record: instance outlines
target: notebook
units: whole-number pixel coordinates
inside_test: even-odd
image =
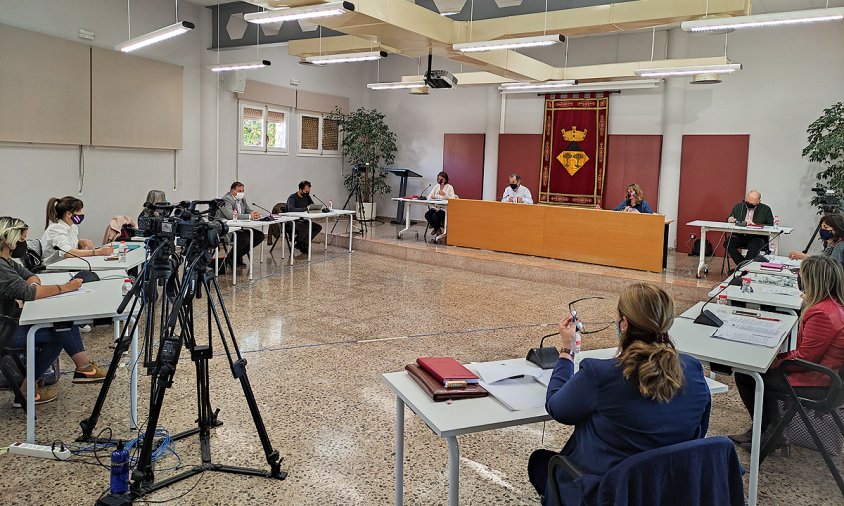
[[[312,213],[317,213],[322,211],[323,206],[320,204],[311,204],[307,206],[307,212]]]
[[[453,358],[449,357],[421,357],[416,359],[419,365],[444,385],[449,381],[464,381],[468,384],[478,384],[479,377],[473,373]]]
[[[485,397],[489,394],[485,389],[478,385],[469,385],[463,388],[445,388],[442,383],[417,364],[408,364],[405,368],[413,380],[422,387],[435,402],[440,402],[455,399],[459,399]]]

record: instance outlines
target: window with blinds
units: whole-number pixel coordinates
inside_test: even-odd
[[[239,106],[240,112],[240,139],[239,152],[249,153],[282,154],[287,154],[287,142],[288,130],[287,126],[288,110],[266,105],[241,101]]]
[[[324,114],[305,112],[299,113],[299,149],[298,154],[305,156],[340,156],[339,122],[335,120],[326,119]]]

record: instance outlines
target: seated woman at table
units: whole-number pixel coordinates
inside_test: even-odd
[[[449,177],[446,171],[441,171],[437,176],[437,183],[431,190],[428,196],[428,200],[438,200],[457,199],[458,197],[454,192],[453,186],[449,184]],[[430,226],[432,236],[439,236],[442,232],[442,228],[445,222],[445,211],[431,206],[425,214],[425,217]]]
[[[22,220],[10,217],[0,217],[0,300],[0,314],[17,321],[20,316],[18,301],[31,301],[78,290],[82,283],[80,279],[73,279],[62,285],[42,285],[39,277],[33,274],[12,258],[21,258],[25,254],[28,226]],[[73,379],[73,383],[88,383],[103,382],[107,370],[99,368],[90,358],[84,347],[78,326],[74,326],[60,331],[51,327],[38,330],[35,335],[35,345],[40,349],[35,358],[35,378],[40,378],[63,349],[70,356],[76,367]],[[1,345],[7,347],[26,348],[27,333],[31,325],[17,326],[12,335],[2,336],[5,341]],[[57,388],[36,387],[36,404],[50,402],[57,397]],[[25,380],[21,388],[26,393]]]
[[[803,300],[797,338],[798,345],[796,349],[779,355],[767,372],[761,375],[764,383],[764,391],[762,421],[762,441],[770,437],[779,417],[778,404],[771,396],[776,391],[782,391],[787,387],[782,376],[777,369],[782,360],[801,359],[838,371],[844,366],[844,268],[841,263],[827,256],[813,255],[802,261],[798,280],[803,292]],[[799,396],[811,398],[817,395],[822,398],[829,387],[829,377],[811,372],[796,372],[789,375],[787,380]],[[755,380],[749,375],[735,373],[735,382],[741,399],[752,420],[755,396]],[[752,429],[748,429],[745,433],[728,436],[736,443],[749,445],[752,441]],[[782,446],[786,441],[780,439],[774,443],[774,448]]]
[[[557,422],[575,426],[574,432],[560,453],[584,473],[603,475],[626,458],[644,451],[704,437],[708,429],[711,401],[709,391],[700,362],[676,350],[668,333],[673,323],[675,313],[673,300],[663,289],[647,283],[635,283],[625,287],[620,294],[614,326],[619,340],[619,356],[609,359],[583,359],[578,372],[574,374],[575,325],[569,316],[559,324],[563,350],[552,374],[546,396],[546,410]],[[544,497],[548,479],[555,479],[559,485],[564,505],[579,505],[583,493],[568,475],[547,476],[548,462],[557,452],[540,448],[529,457],[528,472],[530,480],[540,495]]]
[[[844,262],[844,218],[839,214],[834,214],[825,216],[820,219],[819,237],[824,241],[824,248],[820,254],[831,257],[839,262]],[[793,260],[804,260],[809,257],[806,253],[796,251],[788,253],[788,257]]]
[[[648,203],[644,198],[643,192],[641,188],[638,184],[634,183],[627,186],[624,200],[612,210],[617,211],[652,214],[654,212]]]
[[[46,266],[59,261],[67,256],[72,257],[111,256],[114,248],[109,244],[100,248],[95,248],[93,242],[87,239],[79,239],[78,225],[82,223],[84,216],[84,204],[81,200],[71,196],[67,196],[60,199],[53,197],[47,203],[45,231],[41,238],[44,255],[43,261]]]

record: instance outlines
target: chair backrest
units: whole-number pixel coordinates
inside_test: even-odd
[[[664,505],[705,506],[744,505],[742,472],[733,443],[725,437],[713,437],[694,440],[643,452],[627,458],[604,475],[598,488],[595,504],[606,505],[646,505],[651,506]]]
[[[278,214],[286,212],[286,203],[276,203],[272,209],[272,214]]]

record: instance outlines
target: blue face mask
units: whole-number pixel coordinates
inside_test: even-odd
[[[835,232],[823,229],[820,229],[819,232],[820,238],[825,241],[827,241],[836,237]]]
[[[614,325],[617,337],[618,340],[621,341],[623,337],[623,334],[620,327],[620,321],[616,321]]]

